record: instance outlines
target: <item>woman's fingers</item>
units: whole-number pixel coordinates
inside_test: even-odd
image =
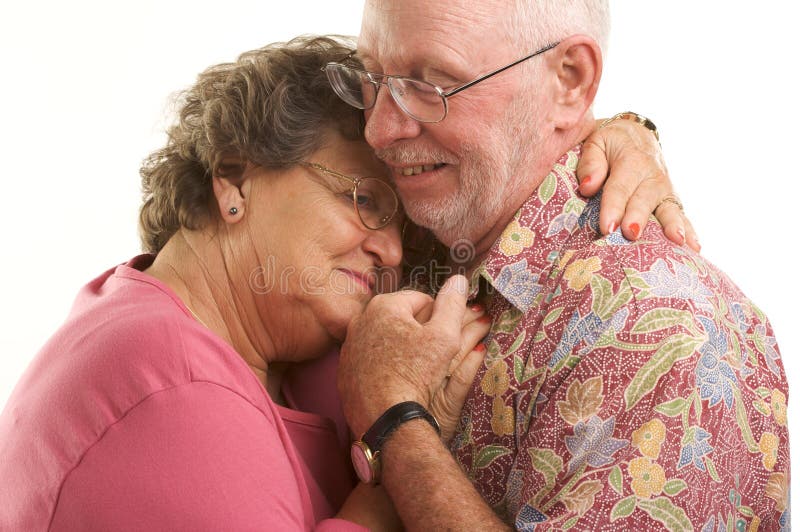
[[[446,442],[452,439],[458,424],[461,410],[477,373],[483,363],[486,350],[484,344],[480,343],[465,355],[441,388],[435,393],[431,408],[432,413],[439,423],[441,431],[441,437]]]

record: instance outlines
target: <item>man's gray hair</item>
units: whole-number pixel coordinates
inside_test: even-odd
[[[584,34],[594,38],[605,54],[607,50],[610,27],[610,17],[608,0],[512,0],[512,8],[507,19],[508,29],[507,33],[515,45],[524,46],[525,50],[520,50],[520,54],[530,53],[535,49],[575,34]]]

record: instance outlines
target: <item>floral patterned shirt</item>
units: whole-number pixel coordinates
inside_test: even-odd
[[[577,195],[576,169],[580,146],[566,153],[522,207],[471,278],[472,295],[485,303],[493,319],[485,362],[470,392],[451,451],[495,512],[519,530],[758,530],[789,529],[789,455],[786,406],[788,389],[779,351],[768,319],[723,273],[686,247],[675,247],[652,218],[638,242],[628,242],[618,231],[605,237],[598,232],[599,197],[586,201]]]

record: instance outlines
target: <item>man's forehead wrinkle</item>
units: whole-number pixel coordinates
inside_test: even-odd
[[[464,39],[465,28],[476,27],[497,27],[497,12],[484,6],[490,2],[473,5],[469,2],[455,2],[444,4],[442,9],[433,10],[425,16],[424,23],[420,24],[419,14],[413,3],[372,1],[371,24],[365,24],[359,42],[359,54],[376,61],[386,69],[402,68],[443,67],[467,68],[482,61],[492,47],[474,46],[474,42]],[[384,72],[409,75],[413,72],[390,72]]]

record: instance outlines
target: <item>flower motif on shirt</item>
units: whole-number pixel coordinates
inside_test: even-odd
[[[771,401],[772,413],[776,422],[781,426],[786,426],[787,420],[786,401],[786,397],[784,393],[777,389],[773,389],[771,396]]]
[[[542,288],[538,283],[539,276],[534,274],[528,270],[528,264],[526,259],[522,259],[516,263],[504,266],[497,277],[494,284],[495,288],[511,303],[516,307],[527,311]]]
[[[655,460],[660,455],[661,446],[665,439],[666,429],[665,425],[661,420],[654,418],[641,426],[632,433],[632,445],[638,449],[644,456]]]
[[[597,340],[605,329],[607,324],[593,312],[591,312],[582,318],[576,310],[571,317],[562,334],[561,338],[548,363],[549,369],[554,369],[559,363],[563,359],[569,355],[580,342],[584,342],[590,346]]]
[[[496,435],[501,436],[513,434],[514,430],[514,412],[512,407],[506,406],[501,397],[497,396],[493,399],[492,408],[492,415],[491,424],[492,430]]]
[[[587,464],[593,467],[601,467],[607,465],[613,461],[613,455],[622,448],[628,445],[628,441],[613,437],[615,422],[614,416],[604,420],[595,415],[585,422],[580,420],[573,428],[574,436],[565,436],[565,443],[572,457],[567,468],[570,475],[579,468]]]
[[[559,258],[558,269],[564,269],[569,263],[571,259],[575,254],[576,250],[568,250],[563,253],[563,255]]]
[[[764,432],[761,437],[759,443],[759,449],[762,454],[762,463],[767,471],[772,471],[777,461],[777,453],[779,440],[777,436],[770,432]]]
[[[496,361],[486,373],[481,381],[481,388],[485,394],[492,396],[497,396],[502,394],[509,388],[509,377],[507,371],[507,366],[504,360],[501,359]]]
[[[701,428],[693,425],[685,434],[682,440],[682,444],[678,466],[678,470],[692,463],[700,471],[707,471],[703,458],[713,451],[713,447],[706,441],[710,438],[711,434]]]
[[[578,216],[574,213],[562,213],[552,220],[545,236],[550,237],[564,230],[568,230],[575,226]]]
[[[724,331],[718,330],[713,321],[703,316],[696,317],[701,323],[706,332],[708,339],[699,349],[701,356],[696,367],[696,384],[699,389],[701,399],[709,399],[709,406],[713,407],[722,400],[728,409],[732,406],[734,398],[734,388],[737,384],[737,378],[730,366],[724,359],[728,348],[727,338]]]
[[[741,303],[735,302],[730,305],[730,311],[733,315],[740,331],[746,334],[749,328],[749,321],[746,316],[744,309]]]
[[[780,371],[777,362],[780,358],[777,348],[777,343],[774,335],[767,335],[766,326],[760,322],[755,328],[753,335],[753,340],[758,349],[763,353],[767,365],[772,373],[776,376],[780,377]]]
[[[608,234],[605,238],[603,242],[613,245],[630,245],[631,241],[624,237],[622,233],[621,228],[617,228],[616,230]]]
[[[578,226],[582,228],[587,226],[599,233],[599,219],[602,191],[589,199],[578,220]]]
[[[522,531],[533,531],[536,527],[536,523],[547,521],[547,516],[531,505],[526,503],[517,514],[515,521],[515,530]]]
[[[649,285],[651,296],[685,299],[690,299],[700,306],[706,308],[713,308],[709,300],[714,294],[701,282],[699,277],[694,270],[687,265],[677,261],[671,260],[675,271],[673,275],[664,259],[657,259],[649,271],[640,273],[641,278]]]
[[[648,498],[661,493],[666,482],[665,472],[661,466],[644,457],[636,457],[629,462],[628,467],[628,471],[632,479],[631,486],[635,494],[641,498]]]
[[[601,267],[600,257],[594,256],[587,259],[578,259],[566,268],[564,276],[567,279],[569,288],[576,291],[581,291],[588,285],[592,277]]]
[[[500,250],[508,257],[515,256],[522,252],[526,247],[530,247],[533,243],[534,239],[534,234],[532,230],[519,224],[518,220],[514,219],[505,229],[501,236],[499,246]]]

